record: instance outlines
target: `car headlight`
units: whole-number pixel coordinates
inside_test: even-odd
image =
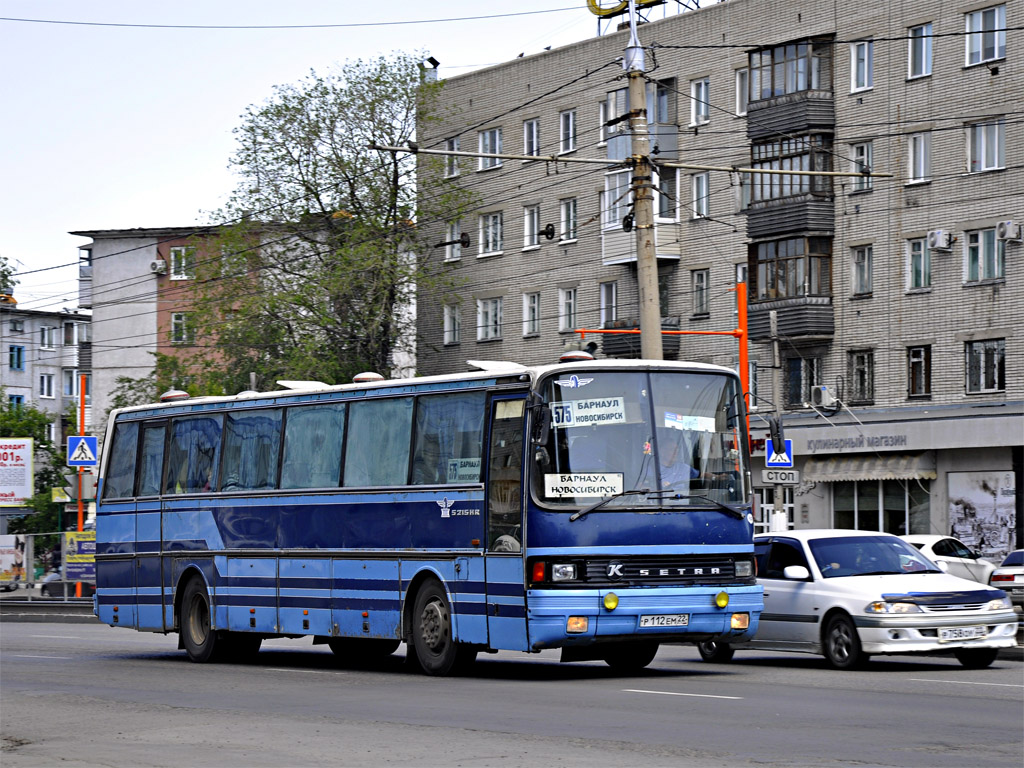
[[[1009,598],[1004,596],[1002,598],[990,600],[986,605],[985,610],[993,610],[991,611],[1010,609],[1012,604]]]
[[[551,568],[551,577],[553,582],[562,581],[576,580],[576,568],[575,564],[553,564]]]
[[[869,604],[864,610],[869,613],[880,613],[899,614],[916,613],[921,612],[921,608],[917,604],[905,602],[896,602],[876,601]]]

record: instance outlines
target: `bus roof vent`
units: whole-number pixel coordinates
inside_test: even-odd
[[[189,393],[182,390],[170,389],[159,396],[160,402],[168,402],[180,400],[189,399],[190,397]]]
[[[283,388],[293,390],[312,389],[325,388],[330,385],[319,381],[309,380],[278,380],[276,383]]]
[[[385,377],[377,372],[368,371],[357,374],[353,378],[353,383],[366,383],[386,380]]]
[[[526,369],[524,365],[508,361],[486,360],[466,360],[467,364],[470,370],[475,370],[501,372],[519,372]]]
[[[595,360],[594,356],[588,352],[580,350],[575,350],[562,354],[559,358],[558,363],[580,362],[591,361]]]

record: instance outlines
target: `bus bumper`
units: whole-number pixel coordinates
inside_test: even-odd
[[[582,590],[528,590],[527,597],[531,649],[538,650],[613,641],[648,640],[663,642],[697,642],[710,639],[734,642],[749,640],[756,631],[759,616],[763,608],[763,590],[760,585],[738,586],[730,585],[686,588],[637,588]],[[723,592],[729,597],[728,604],[721,609],[716,603],[716,597]],[[618,599],[614,608],[607,609],[605,597],[612,592]],[[575,630],[585,623],[586,630],[569,632],[570,619]],[[734,628],[744,623],[742,614],[746,614],[746,628]],[[734,621],[733,614],[741,615]]]

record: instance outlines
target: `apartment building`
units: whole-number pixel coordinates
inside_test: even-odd
[[[765,436],[764,412],[780,405],[801,480],[783,499],[793,526],[955,534],[991,557],[1021,544],[1024,423],[1024,243],[1024,126],[1015,105],[1024,87],[1024,9],[1020,1],[895,3],[873,0],[850,5],[833,0],[732,0],[639,27],[647,64],[647,110],[654,168],[655,230],[662,329],[729,331],[737,326],[735,282],[747,284],[754,440]],[[564,349],[589,348],[599,357],[638,356],[636,337],[575,333],[579,329],[634,328],[638,321],[635,232],[631,232],[630,170],[619,162],[628,152],[626,82],[620,61],[629,34],[622,31],[446,80],[440,120],[422,126],[420,147],[609,160],[608,166],[543,161],[452,157],[437,167],[422,158],[421,196],[455,184],[473,193],[473,207],[421,225],[441,244],[428,256],[444,286],[424,285],[418,298],[420,373],[462,370],[467,359],[507,359],[529,364],[554,361]],[[728,337],[668,336],[664,356],[738,366],[737,343]],[[851,172],[851,176],[758,175],[716,168]],[[770,317],[776,313],[781,360],[773,367]],[[758,492],[764,525],[772,488]]]

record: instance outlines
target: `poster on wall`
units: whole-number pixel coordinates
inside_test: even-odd
[[[1015,487],[1014,476],[1011,471],[981,471],[977,472],[951,472],[947,473],[949,507],[950,535],[960,540],[983,557],[998,564],[1014,548],[1016,520],[1015,511]]]

